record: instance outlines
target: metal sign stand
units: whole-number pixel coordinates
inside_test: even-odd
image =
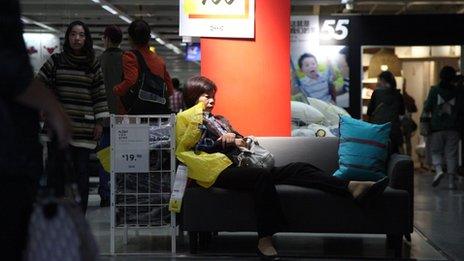
[[[139,236],[139,229],[146,229],[152,227],[169,226],[171,241],[171,254],[176,255],[176,238],[177,230],[175,213],[170,213],[170,224],[163,218],[167,216],[170,193],[174,184],[175,172],[175,114],[169,115],[111,115],[111,181],[110,185],[111,191],[110,220],[110,253],[113,255],[117,254],[115,245],[116,229],[124,229],[123,236],[124,245],[128,243],[128,229],[135,229],[135,235]]]

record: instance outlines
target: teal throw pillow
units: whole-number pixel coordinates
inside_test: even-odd
[[[347,180],[376,181],[386,176],[386,163],[388,156],[388,145],[391,128],[391,123],[381,124],[373,124],[352,118],[348,116],[341,116],[340,121],[340,133],[339,156],[339,169],[333,175],[339,178]]]

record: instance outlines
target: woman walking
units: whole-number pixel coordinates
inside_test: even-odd
[[[87,207],[89,188],[89,175],[88,171],[89,155],[96,146],[97,142],[100,138],[103,130],[102,121],[109,116],[107,104],[107,98],[105,90],[99,61],[95,57],[91,35],[87,26],[82,21],[74,21],[67,28],[62,52],[57,54],[53,54],[45,63],[40,70],[37,77],[49,87],[55,94],[69,116],[72,123],[72,139],[70,143],[70,150],[75,172],[78,176],[78,186],[81,197],[82,210],[85,213]],[[53,157],[54,149],[49,149],[49,157]]]

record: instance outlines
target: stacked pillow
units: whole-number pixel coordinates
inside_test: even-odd
[[[386,176],[386,163],[388,156],[388,145],[391,128],[391,123],[382,124],[382,125],[368,123],[360,120],[354,119],[348,116],[340,116],[340,134],[339,157],[339,168],[333,175],[342,179],[351,180],[376,181]]]

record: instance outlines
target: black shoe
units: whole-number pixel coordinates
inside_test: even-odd
[[[102,198],[100,202],[100,207],[109,207],[110,205],[110,199],[106,199]]]
[[[275,261],[280,260],[280,257],[277,255],[264,255],[259,249],[258,247],[257,252],[258,257],[260,257],[260,260],[267,261]]]
[[[384,177],[375,183],[369,188],[363,191],[355,200],[361,207],[365,208],[369,208],[381,195],[389,184],[389,179],[388,177]]]

